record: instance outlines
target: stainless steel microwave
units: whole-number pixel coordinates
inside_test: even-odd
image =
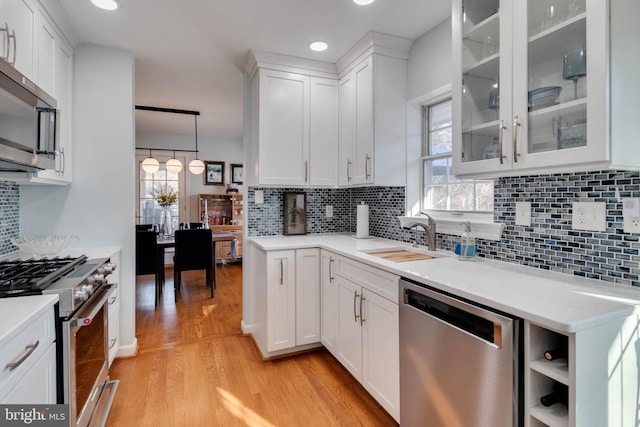
[[[0,59],[0,171],[33,172],[44,169],[55,169],[56,159],[59,154],[59,113],[55,99],[38,87],[7,62]]]

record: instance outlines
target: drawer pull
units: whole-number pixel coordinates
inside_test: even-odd
[[[110,349],[112,349],[115,345],[117,341],[117,339],[113,338],[115,339],[110,340],[109,350]]]
[[[5,368],[11,371],[15,370],[18,367],[35,351],[39,344],[39,339],[35,344],[31,344],[26,346],[25,348],[26,352],[20,359],[15,362],[10,363],[6,364]]]
[[[114,296],[110,298],[108,304],[111,305],[118,299],[116,298],[118,297]]]

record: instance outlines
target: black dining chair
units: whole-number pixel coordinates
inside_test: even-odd
[[[163,276],[163,272],[160,271],[159,252],[157,244],[157,236],[154,230],[142,230],[136,232],[136,275],[155,275],[155,305],[157,306],[162,292]]]
[[[136,231],[148,231],[153,229],[153,224],[136,224]]]
[[[212,233],[210,229],[190,229],[186,230],[175,230],[174,278],[175,296],[177,302],[177,294],[180,290],[181,286],[181,271],[200,270],[204,269],[206,272],[206,286],[211,288],[211,298],[214,298],[214,287],[213,276],[214,272],[212,246]]]

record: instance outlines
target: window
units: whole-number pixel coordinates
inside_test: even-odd
[[[178,192],[178,199],[170,208],[170,213],[174,230],[180,222],[180,212],[185,212],[185,200],[180,196],[185,194],[184,175],[184,169],[178,173],[166,172],[166,159],[156,156],[160,163],[160,168],[157,172],[152,174],[144,171],[141,166],[142,157],[138,159],[138,174],[139,178],[138,197],[138,224],[160,224],[161,208],[154,198],[154,193],[161,189],[166,190],[170,188]],[[180,159],[184,165],[186,160]]]
[[[493,210],[493,180],[467,180],[457,179],[452,172],[452,103],[450,99],[422,107],[423,121],[423,147],[422,160],[423,178],[421,210],[466,211],[488,212]]]

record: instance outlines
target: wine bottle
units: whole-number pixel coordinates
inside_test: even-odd
[[[551,361],[556,359],[567,358],[567,347],[557,347],[559,348],[555,348],[545,351],[544,354],[544,358],[547,360]]]
[[[568,391],[566,387],[557,387],[554,391],[550,393],[540,397],[540,401],[543,406],[548,407],[554,404],[559,403],[566,405],[568,404]]]

